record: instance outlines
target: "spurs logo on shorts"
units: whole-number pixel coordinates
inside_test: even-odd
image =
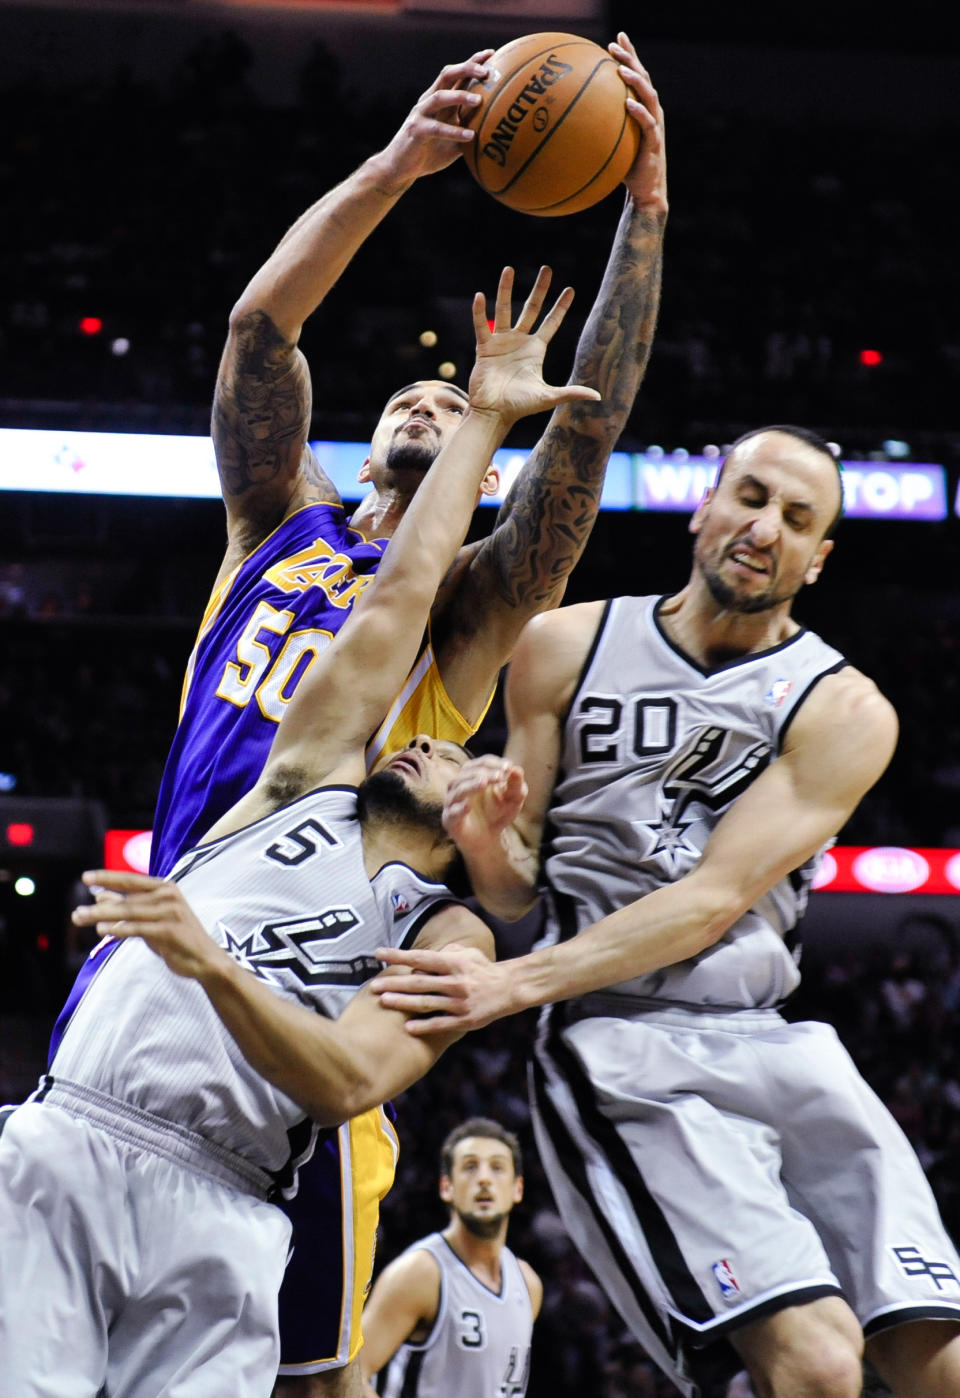
[[[940,1292],[945,1289],[960,1290],[960,1280],[951,1266],[945,1261],[928,1259],[923,1257],[919,1248],[913,1245],[893,1246],[892,1251],[897,1260],[901,1270],[908,1278],[929,1277]]]

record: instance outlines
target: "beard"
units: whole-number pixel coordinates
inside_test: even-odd
[[[400,436],[396,437],[388,449],[385,462],[385,469],[391,473],[400,473],[412,470],[424,475],[439,453],[439,445],[433,432],[427,435],[418,437]]]
[[[757,614],[774,609],[792,600],[800,590],[800,586],[788,592],[777,592],[773,582],[762,592],[745,596],[740,594],[721,577],[718,570],[697,552],[695,555],[705,582],[714,601],[726,610],[745,615]]]
[[[370,776],[358,787],[358,813],[362,826],[371,821],[389,825],[416,825],[427,829],[437,836],[445,836],[441,820],[443,805],[439,800],[423,798],[408,786],[398,773],[385,769]]]
[[[476,1238],[487,1241],[497,1237],[508,1215],[504,1213],[494,1216],[481,1218],[452,1206],[454,1212],[465,1229]]]

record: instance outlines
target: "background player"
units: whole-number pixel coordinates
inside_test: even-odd
[[[0,1343],[6,1384],[24,1398],[52,1391],[68,1368],[76,1392],[267,1394],[276,1374],[276,1298],[290,1234],[289,1221],[266,1199],[290,1180],[315,1120],[334,1122],[370,1108],[423,1073],[437,1055],[402,1033],[402,1021],[358,989],[378,966],[370,953],[378,940],[443,939],[459,931],[489,952],[490,933],[441,883],[456,855],[440,824],[443,794],[464,750],[423,736],[364,781],[366,738],[410,666],[437,586],[466,531],[488,457],[518,415],[596,392],[583,387],[547,388],[539,374],[543,353],[572,297],[566,291],[534,331],[550,278],[543,272],[512,329],[510,270],[501,277],[492,336],[482,295],[473,304],[478,348],[468,413],[410,509],[379,578],[352,625],[316,663],[279,726],[267,765],[255,786],[178,864],[172,881],[100,870],[101,901],[75,911],[74,921],[132,938],[99,964],[62,1037],[51,1071],[34,1097],[13,1114],[0,1140]],[[383,1125],[357,1167],[376,1171],[396,1145]],[[348,999],[342,1028],[329,1023]]]
[[[775,1010],[800,980],[792,948],[817,856],[883,771],[895,746],[896,715],[873,684],[789,615],[794,595],[820,577],[842,501],[838,467],[825,443],[801,429],[767,428],[740,438],[690,524],[696,539],[691,580],[675,597],[622,599],[568,608],[532,623],[518,648],[508,684],[508,759],[480,758],[452,793],[448,819],[484,901],[501,915],[517,915],[537,897],[540,837],[550,823],[544,868],[553,945],[486,971],[468,950],[411,959],[442,979],[417,978],[383,1000],[396,1009],[446,1011],[409,1028],[419,1034],[473,1026],[527,1006],[579,997],[543,1017],[534,1074],[534,1117],[540,1153],[567,1228],[632,1330],[685,1394],[708,1393],[742,1361],[764,1395],[859,1395],[864,1332],[869,1359],[897,1395],[936,1398],[960,1392],[960,1261],[944,1231],[922,1171],[905,1138],[825,1024],[786,1024]]]
[[[474,1117],[451,1130],[441,1149],[440,1197],[450,1208],[449,1226],[418,1241],[387,1266],[376,1281],[363,1315],[364,1344],[360,1361],[365,1378],[378,1377],[368,1390],[392,1398],[414,1390],[422,1398],[487,1398],[493,1394],[523,1398],[529,1375],[531,1331],[542,1301],[542,1283],[528,1263],[517,1258],[506,1245],[509,1215],[523,1195],[522,1161],[518,1137],[493,1120]]]

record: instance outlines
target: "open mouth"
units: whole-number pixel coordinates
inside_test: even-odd
[[[768,559],[738,545],[731,550],[729,556],[735,564],[755,574],[765,576],[769,573],[770,569]]]
[[[399,770],[404,771],[417,778],[422,777],[423,773],[420,759],[417,754],[412,751],[404,751],[391,759],[388,765],[391,770]]]

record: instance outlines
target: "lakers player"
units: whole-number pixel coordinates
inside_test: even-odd
[[[947,1398],[960,1392],[960,1264],[916,1157],[891,1116],[863,1081],[830,1026],[786,1023],[776,1009],[798,984],[796,932],[819,854],[884,770],[896,744],[896,716],[871,681],[791,617],[792,598],[821,575],[843,499],[839,469],[825,441],[791,425],[752,431],[733,445],[717,482],[690,521],[696,542],[690,582],[674,597],[627,597],[569,608],[534,622],[518,647],[508,686],[509,741],[505,759],[485,758],[464,771],[446,814],[483,900],[502,916],[515,916],[537,898],[539,835],[550,827],[544,869],[553,945],[487,970],[468,950],[411,959],[444,979],[408,978],[409,995],[383,994],[390,1007],[441,1012],[414,1032],[449,1032],[531,1005],[570,1000],[544,1012],[534,1068],[533,1112],[540,1152],[566,1226],[629,1326],[685,1395],[704,1394],[744,1364],[759,1394],[859,1398],[863,1350],[898,1398]]]
[[[542,1283],[533,1269],[506,1246],[509,1215],[523,1195],[522,1157],[517,1136],[489,1118],[473,1117],[451,1130],[441,1148],[440,1196],[451,1212],[447,1227],[412,1244],[379,1275],[363,1315],[364,1344],[360,1362],[365,1377],[378,1376],[371,1390],[389,1398],[415,1393],[418,1398],[491,1398],[523,1398],[529,1380],[531,1333],[542,1299]]]
[[[568,290],[534,330],[550,279],[543,272],[512,328],[509,268],[501,279],[492,334],[482,295],[473,304],[478,347],[467,413],[408,510],[377,581],[352,622],[313,665],[279,725],[264,771],[254,786],[177,864],[169,880],[99,870],[100,902],[76,910],[75,921],[117,934],[94,958],[96,969],[63,1032],[50,1070],[34,1097],[12,1114],[0,1139],[0,1345],[6,1389],[28,1398],[52,1392],[147,1394],[269,1395],[277,1367],[277,1295],[291,1223],[271,1200],[294,1183],[297,1165],[321,1125],[369,1111],[424,1072],[437,1056],[402,1033],[402,1023],[361,990],[378,965],[371,953],[379,941],[440,943],[457,934],[490,952],[490,933],[442,884],[456,855],[440,824],[443,794],[466,754],[453,744],[423,735],[365,778],[365,740],[411,665],[437,587],[466,531],[488,455],[519,415],[597,394],[587,387],[548,388],[539,376],[543,355],[571,300]],[[388,1174],[396,1143],[383,1121],[361,1141],[357,1173]]]

